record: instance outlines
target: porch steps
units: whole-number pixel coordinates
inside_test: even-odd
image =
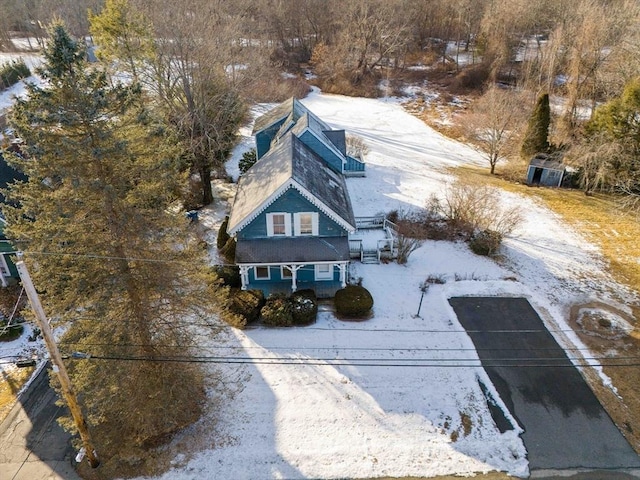
[[[361,256],[361,262],[365,264],[377,264],[379,263],[379,259],[377,250],[363,250]]]

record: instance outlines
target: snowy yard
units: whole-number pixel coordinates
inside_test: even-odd
[[[352,265],[349,275],[370,290],[375,300],[373,317],[366,322],[342,322],[324,310],[314,325],[303,328],[231,330],[200,348],[200,356],[239,358],[241,363],[210,363],[211,377],[222,379],[211,388],[209,412],[168,447],[173,454],[172,469],[158,479],[230,478],[239,479],[358,478],[389,476],[430,476],[502,470],[517,476],[528,475],[528,465],[519,427],[500,400],[498,404],[515,428],[500,434],[492,418],[479,382],[497,395],[480,364],[472,343],[446,300],[452,296],[481,295],[525,296],[552,330],[569,330],[566,318],[571,304],[599,301],[620,306],[629,295],[607,275],[597,249],[567,227],[555,214],[526,198],[504,192],[504,204],[521,206],[526,222],[503,243],[501,263],[474,255],[464,244],[429,241],[410,256],[408,264]],[[443,137],[403,110],[397,99],[377,100],[325,95],[315,91],[302,102],[330,125],[361,137],[369,148],[366,177],[347,179],[355,216],[371,216],[393,210],[405,211],[423,207],[431,194],[442,195],[447,183],[455,181],[446,168],[466,164],[484,165],[482,157],[471,148]],[[211,230],[207,241],[215,243],[213,232],[225,213],[210,207],[202,211],[201,223]],[[249,128],[242,129],[242,141],[227,169],[236,177],[238,157],[252,145]],[[417,316],[422,284],[429,275],[441,276],[447,283],[430,286]],[[556,338],[563,347],[582,346],[575,335],[566,334]],[[2,346],[1,356],[10,357],[26,346],[21,342]],[[254,113],[265,112],[271,105],[262,105]],[[0,97],[0,108],[10,101]],[[12,93],[23,93],[19,84]]]
[[[550,211],[526,198],[504,193],[504,203],[521,205],[527,219],[514,236],[505,240],[502,264],[472,254],[464,244],[429,241],[413,254],[406,266],[353,264],[350,274],[372,292],[375,302],[373,319],[363,322],[342,322],[328,312],[321,312],[315,325],[303,328],[230,331],[222,345],[219,340],[203,349],[203,355],[229,356],[252,359],[254,363],[216,364],[211,372],[222,377],[233,394],[233,400],[212,388],[212,407],[207,416],[173,443],[173,470],[158,478],[177,480],[199,478],[355,478],[389,476],[430,476],[502,470],[521,477],[528,474],[526,451],[518,435],[519,428],[501,401],[497,402],[515,428],[500,434],[490,414],[479,380],[496,395],[467,334],[463,330],[447,300],[454,295],[498,295],[527,297],[550,329],[567,330],[566,315],[571,304],[593,299],[614,303],[624,299],[625,292],[605,274],[597,249],[572,232]],[[359,99],[313,93],[302,102],[330,125],[361,136],[368,146],[367,177],[347,179],[356,217],[423,207],[432,193],[441,194],[447,183],[454,180],[445,168],[466,163],[483,164],[482,158],[468,147],[445,138],[405,112],[396,100]],[[417,317],[422,282],[430,275],[441,276],[447,283],[429,287]],[[228,168],[231,175],[237,174],[236,160],[252,143],[245,128],[243,140]],[[556,340],[566,347],[580,345],[576,335],[563,335]]]

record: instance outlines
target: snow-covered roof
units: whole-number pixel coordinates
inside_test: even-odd
[[[345,181],[342,175],[331,170],[320,157],[307,147],[293,133],[288,133],[240,178],[229,221],[228,230],[231,235],[235,234],[247,225],[290,188],[294,188],[322,212],[349,232],[355,231],[355,220],[351,203]]]

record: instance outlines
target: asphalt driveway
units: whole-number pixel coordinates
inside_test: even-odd
[[[578,371],[545,327],[538,315],[525,298],[456,297],[449,300],[459,320],[472,339],[483,366],[502,399],[525,432],[521,435],[527,450],[531,470],[587,468],[604,469],[640,468],[640,459],[614,424]]]

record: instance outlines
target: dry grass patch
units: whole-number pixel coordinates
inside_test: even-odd
[[[35,369],[31,367],[27,368],[18,368],[0,371],[0,422],[6,417],[17,398],[17,394],[29,379],[33,373]]]

